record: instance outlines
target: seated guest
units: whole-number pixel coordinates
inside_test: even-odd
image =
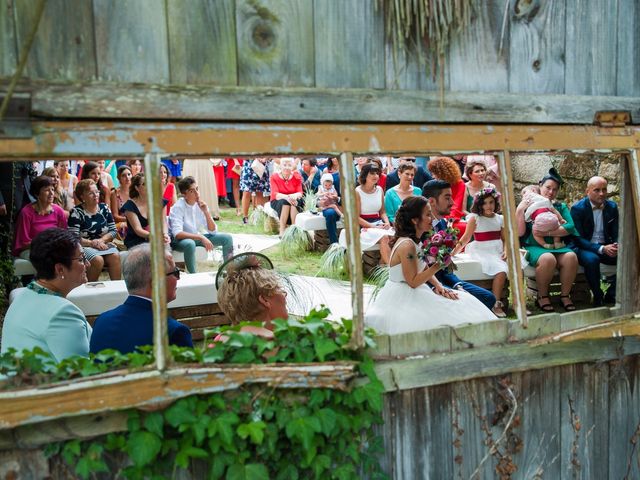
[[[386,191],[386,180],[387,176],[384,169],[383,164],[380,158],[376,157],[370,157],[370,162],[372,162],[377,165],[380,170],[378,185],[384,190],[382,191]]]
[[[139,244],[147,243],[150,237],[148,215],[147,192],[145,186],[145,177],[144,173],[139,173],[132,178],[129,190],[129,199],[123,205],[120,211],[125,217],[127,221],[126,235],[124,239],[125,246],[130,249]],[[165,243],[169,243],[169,237],[165,232]],[[162,198],[162,206],[166,207],[166,200]],[[167,230],[166,225],[163,224],[164,230]],[[166,219],[166,215],[163,215],[163,219]]]
[[[54,195],[54,204],[58,205],[65,211],[65,215],[68,217],[70,210],[74,207],[74,202],[72,196],[69,196],[67,191],[63,189],[60,183],[59,174],[58,170],[54,167],[48,167],[43,170],[43,175],[51,178],[53,183]]]
[[[89,281],[97,281],[104,266],[106,266],[111,280],[119,280],[121,275],[120,257],[117,249],[112,242],[116,236],[116,229],[113,217],[106,204],[98,202],[99,193],[94,180],[84,179],[77,184],[75,195],[82,202],[71,210],[68,222],[69,230],[79,236],[87,260],[90,264],[87,275]]]
[[[81,310],[65,298],[70,291],[87,282],[85,258],[77,236],[65,229],[57,228],[50,228],[38,234],[32,241],[29,259],[36,271],[36,280],[32,281],[12,302],[5,316],[2,331],[1,353],[5,353],[10,347],[20,351],[37,347],[52,355],[57,362],[74,355],[87,356],[92,329]]]
[[[465,214],[470,213],[475,196],[482,190],[491,189],[496,189],[495,185],[485,180],[488,172],[483,156],[469,156],[465,165],[464,171],[468,181],[465,188],[463,204]]]
[[[302,178],[303,182],[303,187],[305,191],[309,190],[316,192],[321,182],[321,173],[317,165],[317,160],[312,157],[302,159],[300,168],[299,172]]]
[[[185,264],[189,273],[196,273],[196,246],[204,246],[207,251],[212,251],[215,246],[223,246],[223,257],[228,260],[233,254],[233,239],[230,234],[217,232],[217,226],[211,215],[207,204],[201,200],[197,183],[193,177],[187,176],[177,183],[182,196],[171,210],[169,217],[169,227],[172,240],[171,247],[175,250],[184,253]]]
[[[583,266],[588,283],[593,295],[594,306],[600,306],[606,303],[615,303],[616,280],[614,275],[605,296],[601,288],[600,264],[617,265],[618,243],[618,224],[619,220],[617,206],[614,202],[607,199],[607,180],[595,175],[587,182],[586,197],[575,204],[571,209],[571,216],[579,236],[572,237],[573,249],[577,255],[579,264]]]
[[[221,309],[233,325],[246,321],[250,322],[263,321],[263,328],[247,326],[242,329],[263,336],[268,336],[273,329],[272,321],[278,318],[288,319],[287,302],[287,291],[283,288],[281,280],[274,271],[262,266],[255,256],[248,252],[234,257],[234,261],[227,264],[227,274],[217,293],[218,303]]]
[[[447,224],[446,219],[450,214],[453,203],[450,185],[446,182],[441,180],[432,180],[424,184],[422,191],[422,195],[427,198],[431,207],[432,221],[435,230],[440,230],[445,229]],[[441,270],[436,273],[436,277],[445,287],[452,288],[461,289],[468,292],[482,302],[488,309],[493,310],[496,303],[496,298],[493,293],[472,283],[460,280],[455,274]],[[463,238],[461,234],[458,238]]]
[[[126,237],[127,227],[127,220],[125,215],[120,213],[122,207],[129,199],[129,192],[132,178],[131,169],[126,165],[122,165],[117,169],[118,175],[119,186],[111,192],[111,199],[110,208],[116,224],[118,238],[123,241]]]
[[[413,185],[413,182],[416,170],[415,164],[411,162],[406,162],[399,165],[397,172],[400,179],[400,183],[388,190],[385,195],[385,209],[391,223],[393,224],[396,212],[405,198],[416,195],[421,195],[421,188]]]
[[[453,227],[460,230],[460,236],[464,235],[467,223],[463,220],[465,215],[463,202],[466,189],[465,184],[461,177],[461,171],[456,161],[448,157],[432,157],[428,164],[428,168],[434,179],[444,181],[450,185],[451,198],[453,202],[449,213],[445,218],[454,220]]]
[[[96,353],[105,349],[114,349],[124,353],[133,352],[138,346],[153,345],[153,320],[151,295],[152,289],[151,266],[151,249],[149,244],[142,244],[131,249],[124,262],[123,269],[123,275],[126,287],[129,295],[123,304],[98,316],[95,322],[90,344],[90,351]],[[193,347],[191,333],[188,327],[169,316],[167,329],[170,345]],[[176,288],[180,273],[168,251],[165,258],[166,278],[166,300],[171,303],[176,297]]]
[[[362,165],[359,180],[359,184],[356,188],[356,209],[361,230],[360,239],[362,251],[366,250],[374,245],[379,244],[382,265],[388,265],[390,255],[389,236],[394,235],[384,205],[384,189],[378,185],[380,170],[377,164],[372,162]]]
[[[39,176],[31,183],[30,190],[31,195],[36,198],[36,201],[25,206],[18,215],[15,228],[15,238],[13,252],[14,256],[26,259],[29,259],[29,249],[32,241],[38,233],[53,227],[66,228],[66,216],[64,210],[59,206],[54,203],[55,195],[52,178],[45,176]]]
[[[271,189],[271,206],[273,210],[277,212],[279,219],[279,236],[283,235],[288,223],[294,224],[298,212],[302,210],[303,204],[303,198],[302,179],[299,173],[294,171],[293,162],[293,158],[282,158],[280,161],[280,173],[274,173],[271,177],[270,181]]]
[[[416,170],[415,173],[413,182],[415,186],[421,187],[428,181],[432,179],[431,175],[428,172],[424,167],[420,166],[416,166]],[[399,176],[399,172],[397,168],[396,170],[388,174],[386,180],[386,189],[387,191],[392,188],[399,184],[400,181]],[[399,161],[399,165],[401,165],[408,162],[416,165],[416,159],[413,157],[400,157]]]
[[[81,180],[91,179],[95,182],[99,193],[99,202],[105,204],[110,201],[110,191],[107,185],[103,184],[103,177],[101,168],[99,163],[92,162],[88,161],[83,165],[81,175]],[[78,198],[76,199],[82,202],[82,199]]]

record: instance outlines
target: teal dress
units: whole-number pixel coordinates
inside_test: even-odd
[[[536,266],[540,256],[545,253],[568,253],[573,251],[569,248],[565,247],[558,249],[547,249],[539,245],[535,240],[532,231],[526,234],[523,246],[527,251],[528,255],[527,259],[530,265]],[[557,202],[553,205],[565,220],[568,222],[561,226],[567,231],[569,235],[578,235],[577,231],[575,228],[573,220],[570,214],[570,210],[565,203]],[[553,237],[545,237],[545,243],[553,243]],[[566,244],[567,237],[562,237]]]
[[[395,218],[395,214],[399,208],[402,203],[402,201],[398,195],[395,187],[388,190],[385,195],[385,210],[391,224],[393,224]],[[417,196],[421,195],[422,189],[416,186],[413,186],[413,195]]]

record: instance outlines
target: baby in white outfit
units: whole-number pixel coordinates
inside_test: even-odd
[[[559,249],[566,246],[560,237],[553,237],[553,244],[546,243],[544,236],[536,232],[547,232],[555,230],[566,222],[550,200],[540,194],[540,188],[536,185],[531,185],[523,188],[522,193],[523,200],[528,205],[525,214],[525,222],[533,222],[533,237],[538,244],[547,249]]]

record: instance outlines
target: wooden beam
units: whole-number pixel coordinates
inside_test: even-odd
[[[162,405],[187,396],[235,389],[244,384],[261,384],[279,388],[329,388],[346,391],[350,388],[349,383],[356,375],[354,362],[329,362],[320,364],[284,364],[239,366],[229,365],[213,367],[194,366],[187,368],[175,368],[165,371],[146,371],[134,373],[118,371],[90,378],[26,389],[0,392],[0,430],[54,419],[121,410],[129,408],[152,407]]]
[[[23,85],[23,90],[32,91],[32,113],[43,118],[192,120],[225,121],[370,122],[508,123],[513,124],[592,124],[596,110],[630,110],[634,123],[640,123],[640,97],[557,95],[534,95],[528,94],[447,92],[442,105],[439,92],[414,90],[344,89],[253,87],[178,86],[114,83],[68,84],[34,83]],[[4,80],[0,85],[0,91],[7,84]]]
[[[501,345],[454,352],[417,356],[411,359],[381,362],[376,364],[376,372],[385,386],[385,391],[397,391],[439,385],[471,379],[572,364],[595,361],[602,362],[640,353],[640,339],[634,336],[621,338],[579,341],[567,343],[560,342],[537,346],[527,344]]]
[[[640,147],[640,127],[608,127],[547,125],[543,126],[527,125],[510,126],[496,125],[330,124],[307,123],[295,124],[153,122],[100,122],[88,121],[48,122],[33,122],[34,137],[25,139],[4,139],[0,144],[0,159],[104,157],[123,156],[139,156],[144,152],[234,156],[271,154],[294,155],[326,153],[338,154],[343,152],[401,154],[416,153],[422,154],[455,152],[536,151],[552,151],[560,153],[570,150],[627,150]]]

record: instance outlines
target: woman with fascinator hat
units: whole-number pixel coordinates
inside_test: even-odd
[[[263,327],[245,326],[240,331],[247,331],[268,338],[274,337],[272,331],[274,327],[272,321],[278,318],[288,319],[287,302],[287,292],[284,288],[280,276],[274,272],[272,263],[266,256],[251,252],[246,252],[233,257],[223,264],[218,273],[216,280],[218,303],[222,311],[229,319],[232,325],[236,325],[241,322],[262,322]]]
[[[554,230],[548,231],[537,231],[527,225],[525,214],[528,204],[525,198],[520,203],[516,210],[516,217],[521,244],[528,251],[528,261],[536,270],[535,276],[538,290],[537,305],[543,312],[554,312],[549,296],[549,286],[557,268],[560,274],[561,290],[560,300],[564,309],[569,312],[576,309],[571,299],[570,293],[577,273],[578,261],[576,254],[569,248],[564,246],[557,248],[553,243],[553,237],[565,237],[571,235],[577,235],[569,209],[565,203],[555,200],[563,181],[555,168],[551,168],[539,182],[540,194],[552,201],[555,208],[566,222]],[[539,235],[545,238],[545,245],[540,245],[533,237]]]

